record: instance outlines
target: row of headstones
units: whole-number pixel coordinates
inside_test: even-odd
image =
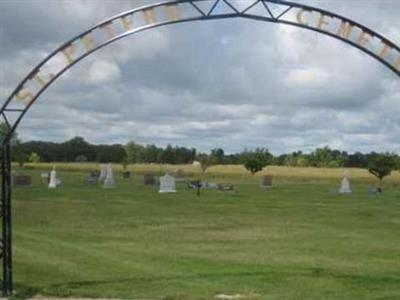
[[[100,171],[94,171],[90,173],[90,175],[85,178],[85,184],[90,185],[97,185],[98,182],[102,183],[104,188],[112,188],[115,186],[112,172],[112,168],[111,164],[106,165],[100,165]],[[201,182],[197,180],[193,180],[191,181],[187,181],[187,187],[190,189],[206,188],[213,189],[218,189],[222,191],[233,191],[234,189],[233,184],[227,183],[221,183],[219,184],[211,182]],[[168,172],[164,176],[159,177],[159,193],[176,193],[176,179]],[[146,173],[148,174],[144,174],[144,185],[156,185],[156,179],[154,175],[150,173]],[[178,170],[177,175],[179,177],[183,177],[183,172]],[[273,178],[269,178],[268,184],[271,184]]]
[[[61,181],[58,177],[57,179],[56,167],[54,165],[52,171],[43,173],[42,172],[41,177],[43,182],[47,183],[48,187],[53,189],[54,188],[61,185]]]
[[[92,172],[85,180],[85,183],[91,185],[96,184],[98,180],[102,183],[104,188],[113,188],[115,185],[111,164],[103,165],[100,168],[100,172],[96,171]],[[176,192],[175,183],[175,178],[173,177],[167,172],[165,175],[160,177],[160,186],[159,193],[172,193]],[[228,183],[226,184],[206,183],[202,183],[198,181],[189,181],[187,184],[188,188],[194,189],[202,187],[215,188],[225,191],[229,191],[234,189],[233,185]],[[61,180],[57,178],[55,165],[50,173],[42,173],[42,178],[47,180],[49,188],[55,188],[61,184]],[[346,173],[342,180],[339,188],[335,189],[335,192],[341,194],[347,194],[352,193],[349,177]],[[266,175],[262,177],[261,187],[272,187],[272,175]],[[144,185],[155,185],[156,181],[154,175],[150,174],[144,174]],[[30,185],[31,180],[29,176],[22,176],[19,176],[20,185]],[[369,191],[369,193],[380,193],[379,189],[373,191]]]
[[[55,166],[54,166],[52,171],[50,172],[41,173],[41,178],[43,183],[47,185],[48,185],[49,188],[55,188],[60,185],[61,185],[61,181],[56,175]],[[18,173],[14,173],[12,178],[13,186],[21,186],[19,187],[31,186],[31,176],[29,175]]]
[[[94,171],[90,173],[90,175],[85,178],[84,183],[87,185],[97,185],[99,181],[106,187],[114,187],[114,178],[111,170],[106,168],[102,171]],[[189,189],[195,189],[199,187],[212,189],[227,190],[233,190],[234,188],[233,184],[227,183],[201,182],[197,180],[186,181]],[[42,182],[50,187],[48,188],[55,188],[61,184],[61,180],[57,176],[55,168],[50,172],[46,172],[41,174]],[[14,186],[18,186],[22,187],[31,185],[31,176],[29,175],[17,173],[18,174],[14,174],[13,179]],[[156,179],[154,175],[150,173],[144,175],[144,185],[156,185]],[[261,187],[272,187],[272,176],[265,176],[261,183]],[[160,180],[160,182],[168,182],[172,180],[170,174],[165,174],[169,176],[163,176]],[[172,179],[175,181],[175,178]]]
[[[332,192],[339,194],[351,194],[352,192],[350,184],[350,179],[348,174],[345,174],[341,182],[340,187],[338,187]],[[379,195],[383,192],[382,191],[380,187],[375,188],[375,187],[368,189],[368,194],[373,195]]]
[[[100,171],[94,171],[90,173],[90,175],[85,178],[85,184],[90,185],[96,185],[98,181],[102,183],[104,188],[113,188],[115,187],[114,174],[113,176],[112,165],[110,164],[102,164],[100,167]]]
[[[115,187],[115,183],[111,164],[106,165],[101,165],[100,172],[95,171],[90,174],[85,180],[85,184],[97,184],[97,181],[101,182],[104,188],[111,188]],[[175,185],[175,179],[167,173],[165,176],[160,177],[160,193],[171,192],[176,192]],[[49,188],[55,188],[61,184],[61,180],[57,176],[55,165],[50,173],[42,173],[41,176],[43,180],[45,180]],[[31,185],[31,180],[30,176],[26,175],[19,175],[15,176],[14,183],[18,185],[19,184],[22,186],[27,186]],[[148,173],[145,177],[145,184],[148,185],[155,184],[155,177]]]
[[[85,178],[85,184],[90,185],[97,185],[98,182],[102,183],[104,188],[114,188],[115,183],[111,164],[102,164],[100,167],[100,171],[94,171],[90,173],[90,175]],[[200,182],[196,180],[186,182],[189,189],[196,189],[200,187],[204,188],[217,189],[224,191],[230,191],[234,190],[233,184],[227,183],[221,183],[219,184],[211,182]],[[45,184],[47,184],[49,188],[55,188],[61,184],[61,180],[57,176],[56,168],[54,165],[51,172],[46,172],[41,174],[41,177]],[[168,171],[164,176],[160,177],[160,193],[171,192],[175,192],[175,178],[171,176]],[[13,181],[16,186],[31,186],[31,180],[30,175],[16,174]],[[156,185],[156,180],[153,174],[144,174],[144,185]],[[267,175],[262,178],[261,187],[272,187],[272,176]],[[177,177],[184,177],[183,171],[179,169],[177,172]],[[124,173],[124,178],[126,172]]]
[[[104,188],[115,188],[115,183],[111,164],[106,165],[100,165],[100,172],[96,171],[90,173],[90,175],[85,178],[85,184],[90,185],[95,185],[99,182],[102,183]],[[159,193],[172,193],[176,192],[175,183],[175,179],[168,173],[161,177],[160,178],[160,186]],[[144,178],[145,182],[145,185],[152,185],[156,183],[154,176],[150,174],[145,174]]]

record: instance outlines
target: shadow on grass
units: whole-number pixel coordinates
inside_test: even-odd
[[[263,279],[269,279],[270,282],[275,281],[281,282],[284,277],[288,278],[293,277],[303,277],[312,279],[317,277],[336,280],[341,280],[360,286],[368,285],[369,286],[376,285],[380,286],[383,284],[393,285],[397,286],[400,285],[400,277],[378,276],[373,276],[369,274],[349,274],[337,273],[320,268],[306,268],[308,269],[303,269],[299,272],[284,272],[262,271],[250,272],[220,273],[207,273],[190,275],[174,276],[163,276],[141,277],[124,278],[108,280],[76,281],[62,283],[46,286],[47,291],[59,291],[65,290],[70,292],[72,290],[81,287],[92,287],[101,285],[118,284],[125,283],[136,284],[153,283],[163,281],[206,279],[214,280],[220,278],[239,277],[266,277]]]

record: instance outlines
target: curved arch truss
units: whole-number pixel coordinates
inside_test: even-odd
[[[249,1],[233,0],[174,0],[151,5],[127,11],[106,20],[73,38],[62,45],[50,54],[25,77],[5,102],[0,112],[2,121],[7,124],[10,133],[1,143],[7,143],[11,134],[16,128],[26,112],[44,90],[68,69],[88,55],[101,48],[119,39],[138,32],[163,25],[193,21],[232,18],[244,18],[269,22],[291,25],[315,31],[343,41],[363,51],[385,65],[397,75],[400,76],[400,48],[389,40],[368,28],[347,18],[325,10],[292,2],[277,0],[253,0]]]
[[[3,294],[8,295],[12,290],[11,243],[11,213],[10,209],[11,193],[11,173],[9,141],[16,128],[25,114],[40,95],[59,77],[76,63],[97,50],[119,39],[144,30],[169,24],[193,21],[232,18],[244,18],[274,23],[278,23],[300,27],[321,33],[340,40],[363,51],[383,64],[400,77],[400,48],[388,39],[368,28],[347,18],[325,10],[314,7],[282,0],[172,0],[126,11],[104,21],[66,42],[50,54],[32,70],[19,84],[4,103],[0,111],[0,122],[5,123],[8,129],[2,141],[2,207],[0,215],[3,219],[3,237],[1,241],[0,256],[3,261]]]

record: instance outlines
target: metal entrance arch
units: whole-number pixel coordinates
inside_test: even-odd
[[[138,32],[165,25],[193,21],[222,19],[229,18],[243,18],[274,23],[278,23],[295,26],[327,35],[340,40],[366,53],[384,65],[400,78],[400,50],[399,46],[365,26],[340,15],[315,7],[282,0],[250,0],[245,2],[238,0],[171,0],[134,9],[122,13],[108,19],[91,28],[68,41],[55,50],[34,68],[28,74],[18,85],[1,107],[0,114],[0,121],[6,125],[7,131],[1,143],[2,165],[2,187],[1,200],[2,236],[0,248],[0,256],[3,261],[3,272],[2,291],[4,296],[10,295],[13,289],[12,272],[11,223],[11,163],[10,140],[13,133],[28,110],[42,93],[59,77],[76,63],[97,50],[115,41]]]

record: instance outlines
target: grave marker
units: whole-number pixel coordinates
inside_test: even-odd
[[[264,188],[268,188],[272,187],[272,179],[273,179],[272,175],[264,175],[262,178],[261,187]]]
[[[53,166],[53,170],[50,173],[50,181],[48,187],[51,188],[56,188],[57,186],[57,180],[55,166]]]
[[[349,178],[347,174],[345,174],[342,180],[340,189],[339,189],[338,193],[343,194],[353,193],[352,192],[350,187],[350,183]]]
[[[175,180],[175,178],[173,177],[168,173],[167,172],[164,176],[160,177],[160,184],[159,193],[176,193]]]
[[[17,173],[13,175],[13,186],[16,187],[27,187],[31,186],[31,176],[29,175]]]
[[[106,173],[104,181],[103,188],[114,188],[115,186],[115,184],[112,171],[112,165],[110,164],[109,163],[106,167]]]
[[[152,186],[156,184],[156,180],[154,175],[150,173],[146,173],[145,175],[144,173],[144,185],[147,186]]]

